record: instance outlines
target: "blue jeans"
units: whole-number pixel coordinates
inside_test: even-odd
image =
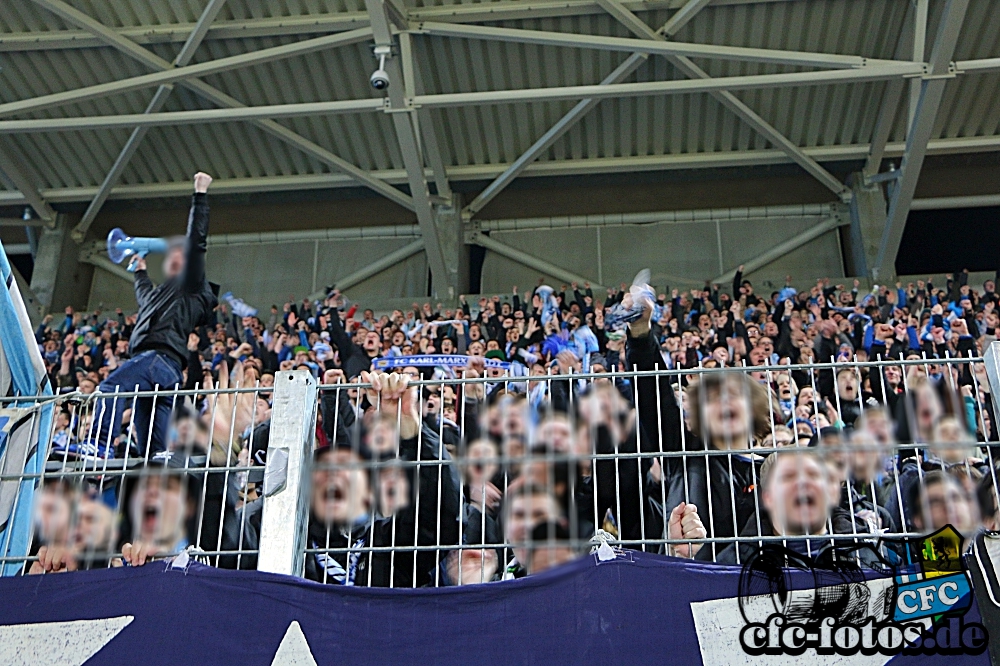
[[[171,413],[175,400],[171,395],[155,397],[139,397],[134,403],[132,398],[102,398],[96,405],[89,440],[101,448],[111,448],[115,439],[120,433],[120,426],[123,411],[131,405],[133,409],[132,424],[135,442],[141,455],[146,456],[147,442],[152,444],[150,456],[166,450]],[[154,351],[146,351],[127,361],[112,373],[99,386],[101,393],[113,394],[117,392],[147,391],[179,388],[183,381],[181,370],[176,361],[165,355]]]

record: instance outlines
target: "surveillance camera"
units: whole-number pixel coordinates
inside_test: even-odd
[[[384,69],[380,68],[373,73],[370,78],[370,82],[373,88],[380,91],[387,89],[389,86],[389,78],[387,73]]]

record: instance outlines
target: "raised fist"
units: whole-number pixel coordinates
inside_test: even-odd
[[[213,180],[211,176],[203,172],[197,172],[194,177],[194,189],[196,193],[206,193]]]

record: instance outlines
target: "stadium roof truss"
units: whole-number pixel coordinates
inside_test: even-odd
[[[431,0],[146,0],[118,4],[99,0],[27,0],[0,4],[0,205],[29,205],[43,221],[53,219],[52,203],[86,202],[88,207],[73,234],[81,242],[107,199],[173,196],[189,191],[191,164],[218,176],[213,192],[259,192],[362,185],[414,212],[432,273],[443,271],[434,208],[452,203],[452,183],[461,180],[490,181],[461,211],[470,221],[519,176],[594,174],[721,166],[797,164],[831,192],[831,201],[849,201],[852,192],[822,164],[839,160],[865,161],[864,174],[871,181],[895,179],[876,268],[892,267],[926,155],[1000,150],[1000,13],[994,0],[490,0],[431,4]],[[384,52],[389,90],[376,92],[367,80]],[[898,171],[880,174],[885,158],[901,158]]]

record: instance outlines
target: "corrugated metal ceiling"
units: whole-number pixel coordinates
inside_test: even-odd
[[[677,41],[864,55],[879,58],[897,58],[897,48],[907,49],[909,2],[898,0],[792,0],[711,4],[675,36]],[[542,162],[676,155],[703,156],[769,148],[769,143],[707,94],[619,98],[603,101],[540,158]],[[424,36],[415,37],[415,50],[426,93],[439,93],[596,84],[629,55],[605,51]],[[122,178],[123,185],[186,182],[194,167],[213,171],[221,179],[252,179],[329,173],[329,167],[242,121],[196,126],[152,128]],[[862,83],[738,92],[739,97],[799,147],[847,147],[868,144],[876,119],[884,83]],[[203,80],[249,105],[349,99],[376,96],[367,81],[374,64],[369,44],[364,43],[210,75]],[[432,112],[446,166],[509,165],[573,105],[569,102],[449,108]],[[109,46],[73,49],[6,51],[0,55],[0,103],[146,74],[146,67]],[[8,136],[2,141],[29,162],[41,189],[92,188],[100,184],[130,134],[125,129]],[[389,116],[382,114],[294,118],[281,123],[363,169],[375,172],[404,168]],[[940,139],[1000,136],[999,73],[961,75],[948,86],[934,135]],[[71,5],[115,29],[194,23],[206,0],[146,0],[131,2],[72,0]],[[326,16],[365,11],[362,0],[229,0],[217,19],[216,24],[284,17]],[[1000,8],[995,0],[972,0],[955,60],[1000,57]],[[572,16],[520,19],[491,24],[504,27],[631,37],[621,23],[591,8]],[[55,15],[26,0],[0,3],[0,33],[79,31]],[[151,88],[39,112],[25,117],[46,117],[142,113],[156,90]],[[309,38],[311,34],[206,40],[193,59],[202,62]],[[714,77],[790,71],[784,66],[704,59],[695,61]],[[630,80],[651,81],[684,78],[663,57],[651,57]],[[178,85],[164,111],[211,108],[211,104]],[[180,40],[146,45],[159,56],[172,61],[181,47]],[[673,9],[636,12],[654,30],[668,20]],[[902,103],[891,141],[904,141],[906,102]],[[927,41],[931,43],[943,0],[932,0]],[[410,11],[443,6],[406,0]]]

